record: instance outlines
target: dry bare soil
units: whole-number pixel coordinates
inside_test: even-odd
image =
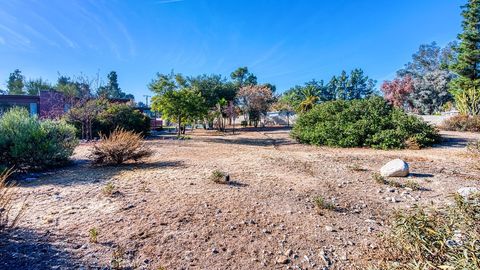
[[[387,229],[388,218],[395,209],[409,208],[416,204],[440,207],[452,199],[448,196],[462,186],[479,186],[480,171],[476,167],[478,160],[467,154],[465,147],[467,140],[478,139],[476,134],[444,133],[445,141],[439,146],[421,150],[386,151],[367,149],[340,149],[300,145],[289,139],[287,129],[271,129],[224,136],[197,131],[187,140],[150,139],[146,142],[156,153],[143,163],[114,167],[93,167],[87,160],[90,144],[79,145],[74,157],[75,165],[63,169],[41,174],[38,178],[20,181],[19,195],[28,197],[28,209],[15,230],[0,245],[0,269],[90,269],[118,267],[129,269],[365,269],[372,252],[377,252],[381,233]],[[392,188],[375,182],[371,175],[392,158],[401,158],[409,162],[412,174],[409,179],[417,182],[423,190],[414,191],[403,188]],[[316,209],[313,200],[317,195],[336,202],[338,208],[334,211]],[[215,184],[209,178],[214,169],[223,170],[231,175],[231,184]],[[88,231],[94,228],[98,235],[96,244]]]

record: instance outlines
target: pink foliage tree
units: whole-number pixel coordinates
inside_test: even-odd
[[[405,77],[396,78],[392,81],[384,81],[381,87],[381,91],[383,92],[385,100],[391,104],[397,107],[402,108],[407,107],[411,107],[411,104],[409,104],[408,99],[409,95],[413,92],[414,88],[414,84],[413,80],[411,76],[403,76]]]

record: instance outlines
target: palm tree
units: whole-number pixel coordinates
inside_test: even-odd
[[[308,111],[311,110],[318,101],[319,100],[318,96],[308,96],[300,103],[299,108],[300,112],[302,112],[303,113]]]

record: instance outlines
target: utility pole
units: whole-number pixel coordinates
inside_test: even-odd
[[[148,99],[152,96],[148,95],[143,95],[146,99],[146,107],[148,107]]]

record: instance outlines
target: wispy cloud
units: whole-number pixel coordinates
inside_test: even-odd
[[[125,26],[117,17],[112,14],[111,15],[113,22],[114,20],[117,27],[120,32],[124,37],[128,44],[129,52],[131,57],[135,57],[136,55],[136,51],[133,38],[131,36],[128,30]]]
[[[31,43],[30,39],[29,39],[23,35],[4,25],[0,24],[0,29],[1,29],[5,32],[10,35],[11,39],[10,40],[12,44],[10,45],[18,45],[26,47],[31,47]],[[4,42],[6,43],[5,39]]]
[[[35,12],[32,11],[30,14],[31,16],[36,18],[38,20],[44,25],[48,28],[57,36],[62,40],[64,44],[71,48],[78,48],[78,44],[70,38],[54,25],[42,16],[41,16]]]
[[[273,56],[274,57],[280,57],[280,55],[278,55],[278,52],[280,48],[283,44],[285,42],[281,41],[275,44],[262,55],[249,65],[251,67],[256,67],[267,61],[271,60]]]
[[[23,27],[27,32],[36,37],[42,40],[51,46],[60,47],[54,40],[49,38],[35,29],[30,26],[31,25],[25,24],[24,23]]]

